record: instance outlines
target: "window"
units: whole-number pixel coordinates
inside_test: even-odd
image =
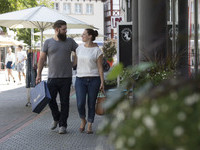
[[[86,14],[93,14],[93,4],[86,4]]]
[[[82,5],[80,4],[75,4],[75,14],[82,14]]]
[[[113,0],[113,9],[115,10],[119,10],[119,0]],[[128,3],[128,2],[127,1],[127,3]]]
[[[71,12],[71,5],[68,3],[64,3],[63,6],[63,12],[67,14],[70,14]]]
[[[54,3],[54,8],[55,10],[59,10],[59,3]]]

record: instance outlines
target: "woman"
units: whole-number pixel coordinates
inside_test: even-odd
[[[77,72],[75,86],[76,93],[77,99],[77,104],[79,115],[81,119],[80,132],[82,132],[85,130],[85,126],[88,121],[87,131],[87,134],[91,134],[93,133],[92,128],[92,123],[94,122],[95,112],[95,106],[97,97],[99,90],[103,91],[104,93],[104,84],[103,69],[102,64],[103,54],[97,44],[93,42],[98,35],[98,32],[93,30],[94,29],[85,29],[85,30],[82,35],[82,41],[85,42],[84,44],[79,46],[76,50],[76,55],[75,59],[77,63]],[[87,98],[88,109],[88,113],[87,122],[86,119],[85,105],[86,103],[86,96]]]
[[[8,80],[10,83],[10,75],[12,77],[14,82],[15,82],[15,79],[13,75],[12,74],[13,64],[14,66],[15,60],[15,56],[13,52],[12,54],[12,49],[9,47],[7,51],[6,60],[6,62],[5,62],[8,74]]]

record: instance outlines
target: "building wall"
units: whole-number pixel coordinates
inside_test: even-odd
[[[104,11],[103,2],[94,0],[59,0],[52,0],[54,4],[54,9],[56,9],[61,13],[63,13],[80,20],[85,22],[98,28],[99,34],[105,35],[104,34]],[[82,9],[82,12],[80,14],[76,14],[75,7],[78,4],[80,4]],[[92,12],[94,13],[90,14],[87,14],[86,9],[87,5],[92,5],[93,7]],[[67,5],[69,4],[71,8],[71,11],[67,13],[65,12],[63,8],[67,3]]]
[[[194,40],[195,32],[194,17],[195,19],[194,14],[194,8],[195,10],[194,0],[190,0],[188,1],[189,9],[189,27],[188,31],[189,33],[189,57],[190,73],[193,74],[194,74],[195,70],[195,47]],[[198,9],[198,34],[199,32],[198,39],[199,39],[198,42],[199,44],[198,45],[199,47],[198,48],[200,52],[199,46],[200,48],[200,9]],[[199,5],[200,7],[200,0],[198,0]],[[200,66],[200,64],[198,61],[198,65]],[[197,59],[199,59],[200,57]]]
[[[104,3],[104,7],[105,21],[105,35],[109,38],[113,38],[111,39],[115,38],[116,40],[117,36],[117,27],[116,25],[113,29],[113,24],[115,24],[115,20],[114,22],[110,19],[113,17],[117,17],[121,16],[120,13],[120,0],[108,0]],[[117,25],[117,22],[116,23]]]

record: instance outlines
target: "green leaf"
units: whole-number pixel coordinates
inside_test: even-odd
[[[154,64],[152,63],[146,62],[142,62],[144,63],[140,63],[137,67],[136,65],[133,69],[141,72],[146,71],[148,68],[153,67]]]
[[[120,75],[123,71],[123,63],[122,65],[121,63],[117,65],[113,67],[113,68],[109,74],[108,73],[107,79],[109,80],[113,80],[117,78],[119,74]]]

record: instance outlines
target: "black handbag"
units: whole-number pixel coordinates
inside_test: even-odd
[[[32,111],[36,113],[40,113],[50,101],[51,99],[50,93],[48,89],[47,84],[45,81],[41,81],[40,83],[35,86],[35,88],[31,89],[30,95],[30,99],[32,108]]]

